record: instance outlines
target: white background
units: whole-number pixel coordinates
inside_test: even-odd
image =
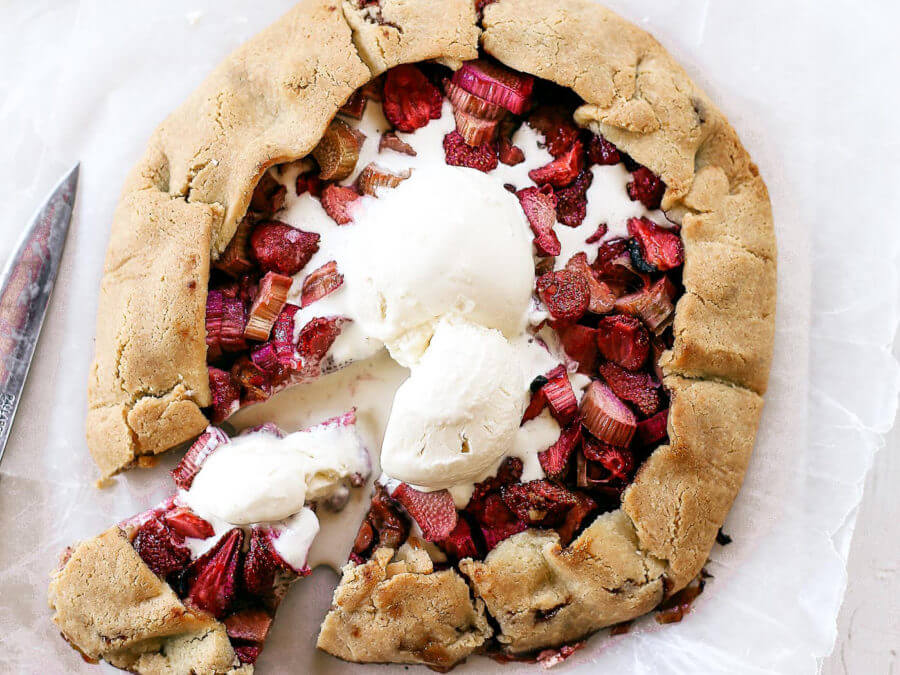
[[[898,124],[900,44],[895,37],[900,10],[891,0],[861,2],[757,0],[612,0],[606,3],[653,32],[725,111],[760,166],[772,194],[779,240],[779,307],[775,366],[759,442],[745,485],[725,528],[736,539],[732,546],[714,549],[710,566],[715,578],[683,624],[656,631],[652,624],[615,641],[599,635],[562,670],[664,673],[813,673],[838,636],[835,622],[846,581],[844,570],[866,473],[897,409],[898,367],[891,353],[898,317]],[[96,293],[111,215],[124,174],[138,158],[153,127],[191,91],[225,54],[285,11],[289,0],[217,0],[134,2],[58,0],[2,1],[0,7],[0,260],[6,257],[25,221],[57,178],[76,160],[84,162],[76,215],[53,302],[0,477],[0,672],[94,671],[67,648],[50,624],[44,598],[47,573],[62,547],[148,505],[167,490],[163,467],[119,480],[112,489],[96,491],[83,440],[84,385],[92,343]],[[896,486],[900,476],[894,434],[892,446],[880,453],[854,541],[848,599],[840,624],[839,648],[825,666],[826,673],[888,673],[900,641],[900,584]],[[337,669],[334,661],[309,654],[317,619],[328,605],[330,576],[323,570],[289,596],[260,666],[273,673],[289,652],[296,668]],[[494,668],[490,661],[473,660],[464,671]]]

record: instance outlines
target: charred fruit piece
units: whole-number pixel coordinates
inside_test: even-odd
[[[387,71],[384,83],[383,106],[385,117],[396,129],[405,132],[411,132],[426,125],[430,120],[439,119],[441,115],[442,97],[438,88],[432,84],[416,65],[404,64]]]
[[[253,256],[265,272],[274,272],[290,277],[300,271],[318,250],[320,237],[317,233],[307,232],[277,221],[267,221],[257,225],[250,236],[250,246]]]
[[[633,412],[618,398],[608,386],[599,381],[594,381],[588,388],[582,400],[581,409],[585,427],[597,438],[611,445],[618,447],[627,447],[630,443],[635,432],[637,422]]]

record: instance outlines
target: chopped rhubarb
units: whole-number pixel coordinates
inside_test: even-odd
[[[245,217],[238,225],[234,235],[226,248],[218,259],[212,264],[215,268],[223,271],[233,277],[237,278],[249,272],[254,268],[249,247],[249,236],[254,224],[250,217]]]
[[[267,400],[271,396],[273,389],[271,376],[254,362],[245,354],[232,365],[231,372],[232,379],[242,387],[241,403],[245,404]]]
[[[453,499],[447,489],[433,492],[422,492],[414,489],[402,482],[390,495],[401,504],[421,528],[425,539],[432,542],[445,539],[453,531],[457,524],[458,518]]]
[[[353,92],[339,110],[340,113],[358,120],[362,120],[368,100],[365,89],[361,88]]]
[[[536,184],[541,185],[549,184],[556,188],[561,188],[573,183],[584,167],[584,150],[581,141],[577,140],[565,153],[545,166],[529,171],[529,176]]]
[[[206,331],[207,357],[209,361],[213,361],[221,357],[223,352],[243,351],[247,346],[243,336],[245,324],[246,313],[243,301],[237,297],[231,297],[221,290],[211,289],[207,294],[205,323]]]
[[[300,308],[296,305],[286,304],[276,320],[272,330],[272,337],[270,343],[274,347],[275,355],[282,369],[292,370],[300,366],[294,340],[294,316]]]
[[[589,311],[596,314],[604,314],[610,312],[615,305],[616,297],[607,284],[597,280],[593,271],[587,261],[587,255],[583,252],[577,252],[566,265],[566,269],[578,273],[587,281],[590,292]]]
[[[451,82],[464,90],[489,102],[502,107],[516,115],[522,114],[529,105],[534,85],[534,79],[530,76],[510,70],[492,61],[480,60],[466,62],[453,75]]]
[[[556,442],[546,450],[538,453],[538,459],[547,476],[555,479],[562,480],[568,472],[570,461],[574,451],[580,446],[582,434],[581,420],[576,420],[561,430],[560,435]]]
[[[574,539],[575,535],[581,528],[585,520],[597,507],[596,502],[588,496],[580,493],[573,493],[575,497],[576,503],[567,511],[563,521],[556,529],[560,537],[560,544],[565,547]]]
[[[266,343],[254,349],[251,353],[250,357],[253,363],[261,369],[271,375],[278,373],[280,366],[275,347],[272,343]]]
[[[469,557],[475,557],[479,555],[478,548],[473,537],[471,528],[467,520],[463,517],[459,517],[456,526],[446,537],[436,543],[443,552],[457,560]]]
[[[244,532],[239,528],[234,528],[224,535],[213,548],[192,563],[186,574],[187,599],[197,608],[207,611],[216,618],[222,618],[230,607],[237,593],[237,577],[240,565],[241,550],[244,539]]]
[[[635,466],[634,457],[630,450],[623,447],[617,447],[593,438],[586,437],[582,446],[582,454],[577,469],[577,485],[586,489],[599,490],[607,494],[617,494],[621,492],[630,480]]]
[[[262,176],[258,182],[252,194],[250,205],[250,210],[265,217],[269,217],[283,208],[286,195],[286,188],[277,181],[270,173],[266,172]]]
[[[292,283],[291,277],[268,271],[260,282],[258,293],[251,307],[247,324],[244,330],[244,337],[251,340],[264,341],[268,339],[273,325],[284,306]]]
[[[253,608],[242,610],[228,616],[224,622],[227,634],[232,639],[260,643],[264,642],[272,622],[272,616],[263,609]]]
[[[239,408],[240,402],[240,385],[233,380],[230,373],[214,367],[208,367],[212,399],[211,410],[211,421],[215,424],[221,423]]]
[[[301,293],[301,308],[304,308],[338,289],[343,283],[344,278],[337,270],[336,261],[330,261],[309,274],[304,280]]]
[[[251,645],[244,644],[240,645],[236,645],[233,647],[235,654],[240,662],[243,664],[254,664],[258,658],[262,650],[262,647],[258,645]]]
[[[628,371],[613,363],[608,362],[599,366],[598,370],[600,374],[612,390],[620,399],[633,403],[644,416],[652,415],[658,410],[660,403],[660,384],[652,375],[642,372],[635,373]]]
[[[525,156],[523,150],[517,146],[513,145],[511,141],[503,135],[499,140],[499,159],[501,163],[510,166],[514,166],[520,164],[525,161]]]
[[[596,330],[592,328],[578,324],[554,326],[566,354],[578,363],[578,372],[590,375],[594,374],[597,358],[597,351]]]
[[[418,155],[411,145],[399,138],[395,132],[390,131],[384,133],[381,137],[379,144],[379,152],[383,152],[386,148],[397,152],[411,156]]]
[[[645,167],[640,167],[632,172],[633,180],[627,184],[627,191],[630,198],[634,201],[640,201],[650,211],[660,208],[662,199],[666,189],[666,186],[658,176]]]
[[[593,181],[593,173],[588,170],[582,170],[572,184],[556,191],[556,195],[558,200],[557,215],[559,222],[570,227],[577,227],[581,225],[586,215],[587,199],[586,194]]]
[[[151,570],[160,577],[164,577],[182,570],[190,564],[191,555],[190,551],[184,544],[183,536],[173,531],[162,522],[155,517],[148,520],[138,528],[132,540],[134,549]]]
[[[614,165],[621,162],[622,158],[617,148],[605,138],[600,135],[593,135],[589,141],[587,150],[589,162],[593,165]]]
[[[310,365],[317,366],[340,333],[345,319],[338,317],[317,317],[309,322],[301,329],[297,342],[297,351],[304,360],[304,365]]]
[[[210,290],[207,295],[205,320],[207,353],[207,361],[214,361],[221,357],[223,352],[221,341],[223,321],[224,319],[224,297],[221,291],[215,290]]]
[[[416,65],[404,64],[387,71],[384,82],[383,107],[385,117],[399,131],[412,132],[441,117],[442,99],[441,92],[428,79]]]
[[[213,526],[207,521],[194,513],[188,507],[179,507],[164,514],[163,519],[170,529],[184,537],[200,539],[206,539],[215,535]]]
[[[250,246],[254,257],[265,273],[269,271],[288,276],[292,276],[301,270],[318,250],[320,237],[317,233],[307,232],[277,221],[267,221],[257,225],[250,237]]]
[[[652,268],[648,272],[665,271],[679,267],[684,263],[684,247],[681,239],[676,232],[659,226],[646,218],[631,218],[628,222],[628,232],[635,240],[639,244],[642,257]]]
[[[657,334],[661,333],[668,325],[674,314],[674,307],[673,300],[676,293],[675,286],[668,277],[662,277],[654,283],[651,287],[639,292],[620,297],[616,302],[616,309],[637,318],[641,319],[651,331]]]
[[[578,138],[579,130],[573,121],[571,112],[566,107],[559,105],[541,105],[528,116],[528,125],[544,136],[547,151],[555,158],[562,156],[569,150]]]
[[[326,187],[322,192],[321,201],[323,207],[327,214],[339,225],[345,225],[352,222],[352,217],[351,206],[360,196],[355,189],[331,184]]]
[[[445,136],[443,142],[446,164],[453,166],[460,166],[475,169],[487,173],[497,168],[499,160],[498,155],[498,148],[496,143],[487,143],[474,147],[470,146],[458,131],[453,131]]]
[[[560,425],[564,426],[570,422],[578,412],[578,403],[569,379],[567,375],[563,374],[548,381],[542,388],[543,394],[547,401],[551,413]]]
[[[590,290],[587,280],[577,273],[564,269],[542,275],[537,281],[537,288],[539,296],[554,319],[574,322],[583,316],[589,307],[590,299]]]
[[[361,144],[361,139],[357,132],[341,120],[335,119],[330,124],[322,138],[311,153],[319,167],[319,178],[324,181],[329,180],[342,180],[348,177],[354,170],[358,161]]]
[[[228,437],[220,428],[209,426],[204,433],[200,435],[187,451],[182,459],[171,473],[174,481],[178,488],[184,490],[190,489],[194,478],[199,471],[206,459],[222,445],[230,442]]]
[[[402,511],[398,503],[389,497],[384,487],[376,484],[375,494],[372,498],[369,511],[357,534],[351,554],[362,560],[378,546],[396,549],[406,540],[409,534],[410,524],[408,518]]]
[[[634,441],[636,446],[643,447],[648,447],[656,445],[662,442],[668,438],[667,424],[668,416],[668,409],[664,409],[649,418],[638,423],[636,430]]]
[[[582,400],[581,409],[585,427],[597,438],[611,445],[619,447],[628,447],[633,437],[637,422],[634,414],[613,392],[608,386],[599,381],[594,381],[588,388]]]
[[[411,173],[408,169],[399,175],[383,168],[372,162],[366,166],[360,174],[357,180],[357,185],[360,193],[366,195],[377,196],[379,188],[394,188],[410,177]]]
[[[501,106],[497,105],[467,91],[452,81],[445,81],[446,92],[454,111],[459,112],[487,121],[499,121],[505,116],[507,111]]]
[[[499,123],[497,120],[489,120],[483,119],[474,115],[457,110],[453,113],[456,124],[456,129],[468,146],[476,147],[493,142],[497,138]]]
[[[557,200],[551,187],[545,186],[544,188],[528,187],[516,193],[534,235],[534,243],[539,257],[550,257],[559,255],[561,251],[561,244],[553,229],[556,222],[556,208]]]
[[[631,316],[616,315],[602,317],[598,322],[596,335],[599,352],[604,358],[629,370],[637,370],[646,362],[650,347],[649,336],[646,329],[639,320]]]
[[[519,519],[530,526],[551,527],[560,523],[564,517],[567,510],[575,505],[577,500],[572,492],[550,481],[541,479],[528,482],[507,485],[502,488],[501,493],[504,503]]]
[[[295,185],[296,194],[299,196],[307,192],[311,195],[317,197],[321,197],[322,185],[321,179],[314,172],[307,172],[298,174]]]

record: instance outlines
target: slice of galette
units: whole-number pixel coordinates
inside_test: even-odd
[[[61,633],[87,660],[102,659],[115,666],[139,673],[206,673],[251,672],[279,605],[290,585],[310,573],[306,555],[320,527],[316,513],[343,508],[351,488],[361,486],[370,472],[370,459],[356,431],[354,411],[299,432],[286,434],[270,424],[231,438],[212,426],[195,442],[172,474],[179,492],[161,504],[116,525],[100,535],[67,549],[52,577],[48,599]]]

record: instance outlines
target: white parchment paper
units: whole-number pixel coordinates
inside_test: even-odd
[[[745,485],[724,528],[735,542],[713,550],[708,568],[714,577],[683,623],[662,627],[646,621],[624,637],[597,636],[560,669],[573,672],[708,673],[815,672],[818,659],[831,651],[845,580],[845,562],[866,472],[895,414],[900,374],[890,351],[898,319],[897,157],[900,151],[896,114],[899,49],[893,34],[900,12],[890,0],[865,2],[746,0],[609,0],[608,5],[655,33],[728,115],[758,163],[773,196],[779,245],[779,285],[776,354],[763,422]],[[57,178],[77,159],[83,166],[75,218],[50,311],[0,475],[0,673],[96,672],[58,637],[45,602],[47,576],[62,548],[154,503],[171,489],[165,473],[177,458],[169,457],[152,471],[134,472],[99,492],[84,442],[85,381],[92,351],[97,290],[111,216],[125,173],[138,158],[152,129],[231,50],[285,11],[289,0],[161,0],[137,3],[90,0],[0,1],[0,260],[8,255],[21,228]],[[329,603],[334,574],[320,569],[287,597],[259,665],[261,672],[344,672],[350,669],[312,649],[319,621]],[[459,672],[499,671],[492,661],[472,658]],[[291,392],[300,411],[308,392]]]

